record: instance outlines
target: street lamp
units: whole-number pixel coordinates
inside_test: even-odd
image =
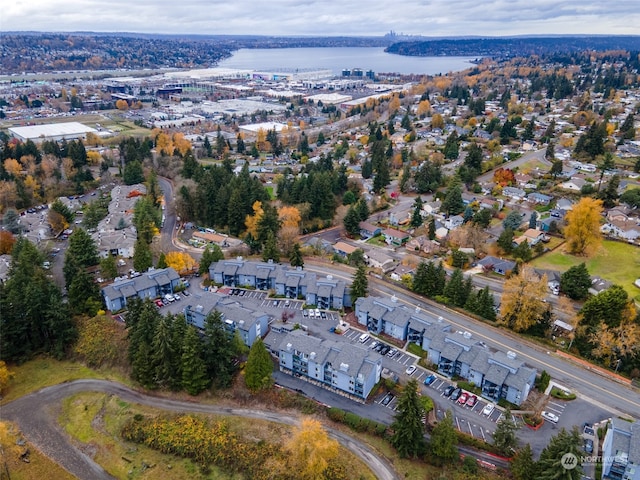
[[[620,365],[621,363],[621,359],[617,359],[617,361],[614,373],[617,373]]]

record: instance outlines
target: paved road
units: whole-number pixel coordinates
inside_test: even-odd
[[[100,392],[115,395],[125,401],[150,406],[154,408],[183,413],[198,413],[237,416],[264,420],[291,425],[298,425],[299,418],[274,411],[234,408],[179,401],[147,395],[133,390],[116,382],[86,379],[70,382],[48,387],[2,406],[1,415],[3,419],[17,422],[26,439],[46,455],[81,480],[110,480],[114,478],[88,456],[76,448],[51,415],[50,407],[67,397],[81,392]],[[397,480],[398,477],[392,467],[363,443],[339,431],[325,427],[329,435],[364,461],[380,480]]]
[[[482,341],[492,348],[504,351],[513,351],[528,364],[541,371],[546,369],[557,382],[582,394],[582,398],[615,414],[627,414],[640,419],[640,397],[638,391],[627,385],[622,384],[593,370],[582,367],[556,355],[552,352],[511,332],[474,320],[467,316],[387,282],[382,281],[369,277],[370,292],[383,296],[395,295],[398,300],[407,304],[413,309],[418,305],[426,316],[431,316],[436,320],[441,316],[459,330],[470,332],[478,341]],[[306,260],[305,269],[318,272],[351,281],[352,277],[351,269],[337,265],[324,265]]]

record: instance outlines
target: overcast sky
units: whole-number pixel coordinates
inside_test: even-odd
[[[636,0],[616,0],[609,2],[601,0],[234,0],[9,0],[3,5],[0,20],[0,31],[30,30],[43,31],[104,31],[163,33],[291,35],[382,35],[392,30],[398,33],[430,36],[576,34],[640,34],[640,2]]]

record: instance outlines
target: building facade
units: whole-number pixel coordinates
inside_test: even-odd
[[[101,293],[105,302],[106,308],[111,311],[118,311],[126,308],[127,300],[132,298],[153,299],[173,292],[180,282],[179,274],[171,267],[163,269],[156,269],[145,272],[136,277],[117,280],[112,284],[102,288]]]

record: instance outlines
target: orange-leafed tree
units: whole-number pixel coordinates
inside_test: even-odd
[[[13,234],[7,231],[3,230],[0,233],[0,254],[10,254],[12,249],[15,242],[15,238]]]
[[[120,99],[116,101],[115,105],[118,110],[122,110],[125,111],[129,109],[129,105],[127,101],[122,99]]]
[[[494,173],[494,182],[504,187],[505,186],[513,185],[515,182],[515,177],[513,172],[511,169],[507,169],[500,167]]]

